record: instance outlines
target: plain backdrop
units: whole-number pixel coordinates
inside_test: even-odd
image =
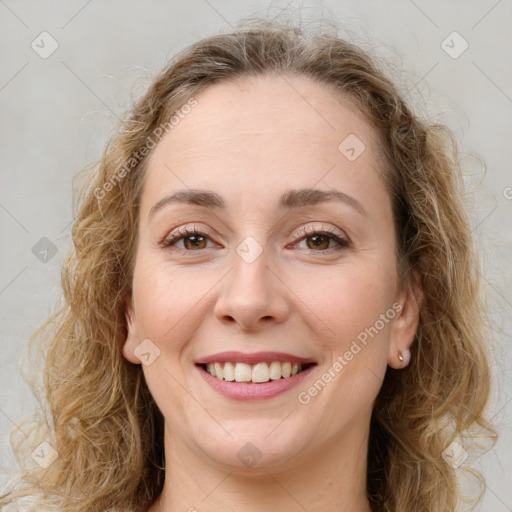
[[[489,485],[479,511],[512,512],[512,362],[511,347],[512,175],[511,171],[512,73],[510,55],[512,44],[512,2],[508,0],[477,1],[411,0],[379,1],[296,1],[288,2],[217,0],[162,1],[82,0],[0,0],[0,113],[1,117],[0,186],[0,215],[1,237],[0,292],[1,322],[0,421],[1,465],[15,467],[7,435],[33,407],[33,397],[18,371],[18,361],[23,354],[28,336],[55,308],[60,295],[60,266],[70,243],[72,217],[71,180],[75,172],[89,162],[98,160],[116,119],[147,86],[152,76],[180,49],[202,37],[231,28],[240,18],[250,16],[282,16],[281,10],[308,21],[324,17],[342,23],[348,32],[373,46],[375,53],[387,57],[410,78],[400,78],[400,87],[411,101],[423,100],[422,108],[436,121],[447,124],[457,137],[465,169],[465,179],[473,199],[469,207],[474,235],[481,254],[483,280],[496,333],[497,347],[490,353],[495,381],[490,415],[501,435],[495,448],[476,461],[473,466],[484,473]],[[38,250],[51,247],[44,257]],[[9,478],[3,475],[0,484],[5,485]],[[470,154],[480,155],[484,165]]]

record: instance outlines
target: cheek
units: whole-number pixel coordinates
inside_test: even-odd
[[[296,295],[302,299],[304,316],[309,318],[314,330],[329,338],[334,345],[349,341],[366,328],[371,326],[393,305],[395,275],[392,266],[368,259],[360,263],[349,263],[328,269],[319,268],[310,272],[307,280],[295,278],[290,279],[295,282],[294,289]],[[300,307],[300,300],[296,303]]]
[[[317,381],[309,388],[301,389],[300,401],[318,409],[318,414],[323,416],[322,428],[330,432],[359,414],[367,414],[381,386],[387,367],[391,326],[396,313],[393,308],[395,275],[392,265],[382,265],[380,261],[366,260],[363,265],[348,265],[324,274],[317,273],[298,294],[309,298],[303,310],[305,318],[307,308],[316,314],[308,314],[310,329],[314,330],[314,336],[329,355],[318,377],[325,385]]]
[[[194,272],[191,268],[187,269],[172,267],[167,263],[163,263],[149,258],[145,260],[141,258],[135,271],[133,284],[140,338],[147,338],[154,342],[160,351],[159,355],[151,365],[143,367],[145,378],[151,393],[167,420],[183,416],[195,405],[186,389],[187,375],[187,367],[183,366],[189,341],[200,326],[205,315],[204,306],[206,292],[213,287],[216,280],[211,276],[201,275],[200,271]]]
[[[163,353],[173,353],[180,349],[199,327],[206,314],[204,309],[208,301],[208,292],[213,290],[219,278],[219,272],[198,269],[192,267],[172,267],[166,262],[157,261],[147,258],[146,262],[142,260],[136,269],[134,277],[134,293],[137,306],[137,318],[142,335],[155,341],[162,349]]]

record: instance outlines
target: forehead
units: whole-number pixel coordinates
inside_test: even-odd
[[[158,144],[149,158],[144,195],[155,197],[163,192],[177,188],[211,188],[235,194],[245,193],[253,197],[280,195],[284,189],[321,185],[325,188],[376,187],[383,166],[378,135],[365,117],[352,102],[335,91],[333,87],[318,82],[308,77],[283,75],[266,75],[213,84],[194,96],[197,103]],[[352,147],[360,155],[353,160]]]

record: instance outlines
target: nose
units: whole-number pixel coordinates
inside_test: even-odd
[[[255,261],[247,262],[236,253],[233,258],[233,268],[222,282],[223,287],[217,300],[214,310],[215,317],[225,323],[238,324],[239,328],[245,331],[256,331],[270,325],[284,322],[289,314],[289,302],[286,292],[287,288],[279,278],[277,269],[272,269],[264,251]]]

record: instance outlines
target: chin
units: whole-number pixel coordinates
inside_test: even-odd
[[[265,419],[232,420],[225,426],[232,436],[226,433],[215,436],[210,435],[206,437],[202,436],[195,440],[198,449],[203,452],[205,458],[225,470],[230,471],[235,467],[238,473],[253,474],[265,473],[269,470],[284,469],[295,466],[299,458],[304,457],[304,453],[315,436],[307,434],[306,425],[299,425],[289,420],[285,430],[284,425],[288,420],[284,420],[283,424],[279,425],[282,419],[271,418],[273,420]]]

